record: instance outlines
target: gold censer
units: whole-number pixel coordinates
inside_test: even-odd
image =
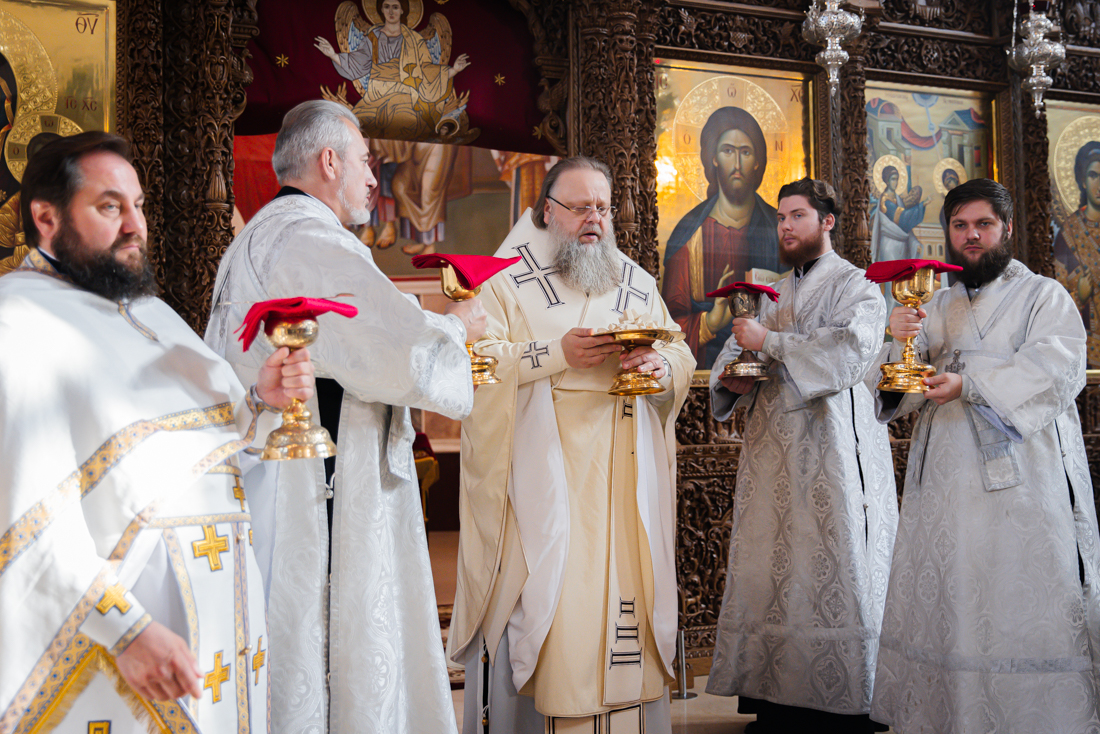
[[[496,376],[495,370],[498,360],[493,357],[478,355],[474,353],[472,344],[468,342],[466,348],[471,360],[472,384],[476,386],[501,383],[501,379]],[[463,286],[456,273],[453,266],[448,265],[441,269],[441,284],[443,293],[452,301],[463,301],[476,297],[481,289],[481,285],[473,289],[469,289]]]
[[[306,458],[324,458],[335,456],[337,452],[336,446],[326,429],[313,423],[311,413],[302,401],[294,399],[282,413],[283,425],[269,434],[261,458],[265,460],[284,460]],[[279,323],[266,338],[276,349],[285,346],[292,351],[308,346],[316,340],[320,329],[316,320],[307,319],[292,323]]]
[[[738,358],[726,365],[723,371],[723,376],[738,377],[750,377],[757,381],[770,379],[767,373],[767,366],[750,350],[743,349]],[[759,300],[763,294],[742,290],[736,290],[729,297],[729,303],[731,314],[734,318],[755,318],[759,310]]]
[[[880,368],[883,376],[876,388],[883,391],[910,393],[922,393],[931,388],[923,383],[923,379],[936,374],[936,369],[931,365],[920,363],[912,343],[914,337],[909,337],[905,341],[901,362],[882,364]],[[892,283],[891,290],[894,299],[904,306],[916,309],[930,301],[934,292],[936,275],[932,267],[926,267],[918,270],[909,278],[897,280]]]

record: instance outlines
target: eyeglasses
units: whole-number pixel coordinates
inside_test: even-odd
[[[573,213],[579,216],[586,218],[593,212],[597,213],[602,218],[608,218],[613,217],[616,211],[616,207],[612,206],[600,206],[594,207],[589,205],[581,206],[568,206],[548,195],[547,199],[554,202]]]

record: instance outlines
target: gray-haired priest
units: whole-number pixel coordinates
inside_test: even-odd
[[[252,547],[251,518],[240,481],[245,449],[263,441],[279,414],[266,409],[313,395],[313,371],[305,349],[289,358],[283,348],[264,361],[247,390],[224,360],[211,351],[183,320],[154,295],[157,286],[146,252],[145,199],[125,139],[102,132],[88,132],[50,142],[31,157],[22,180],[23,226],[30,251],[20,267],[0,280],[0,526],[0,732],[126,733],[166,731],[212,734],[268,730],[269,687],[263,589]]]
[[[535,208],[524,213],[496,255],[523,258],[488,281],[481,297],[489,316],[487,336],[477,350],[498,358],[501,384],[479,388],[471,416],[463,423],[460,498],[461,537],[457,594],[449,641],[451,660],[466,664],[464,732],[500,734],[587,731],[669,733],[671,724],[667,685],[671,682],[678,608],[674,556],[675,422],[696,363],[684,343],[623,353],[610,336],[592,333],[623,322],[677,329],[658,294],[655,279],[617,249],[613,230],[610,171],[591,158],[562,159],[549,171]],[[621,365],[652,371],[665,390],[648,396],[617,397],[607,394]]]
[[[311,348],[318,376],[318,402],[309,408],[340,446],[338,457],[284,462],[265,467],[274,486],[256,498],[257,553],[269,590],[269,617],[272,639],[273,731],[444,734],[456,728],[412,448],[414,434],[409,408],[427,409],[456,419],[464,417],[472,406],[473,387],[465,341],[475,341],[485,328],[484,312],[476,299],[447,305],[447,316],[424,311],[413,296],[403,295],[373,261],[371,254],[344,225],[367,222],[377,184],[370,170],[368,146],[350,109],[333,102],[313,99],[288,111],[276,141],[272,164],[282,188],[249,222],[229,247],[220,265],[206,341],[246,377],[254,373],[272,347],[257,339],[245,353],[233,333],[252,302],[283,297],[353,294],[346,300],[360,310],[357,319],[321,319],[318,339]]]

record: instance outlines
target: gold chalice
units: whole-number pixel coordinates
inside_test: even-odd
[[[750,377],[757,381],[771,379],[767,373],[767,366],[750,350],[743,349],[738,358],[726,365],[723,371],[723,376],[736,377]],[[734,318],[755,318],[759,310],[759,300],[762,294],[745,290],[735,290],[729,296],[729,303],[731,314]]]
[[[472,381],[475,386],[501,383],[501,379],[496,376],[495,370],[498,360],[493,357],[483,356],[475,354],[471,343],[467,343],[466,347],[471,361]],[[476,297],[481,290],[481,286],[471,289],[462,285],[452,265],[447,265],[441,269],[441,284],[443,293],[453,301],[463,301]]]
[[[283,425],[268,436],[261,458],[265,460],[283,460],[305,458],[325,458],[337,455],[337,448],[326,429],[312,423],[312,414],[303,402],[295,398],[282,413]],[[319,325],[314,319],[305,319],[291,323],[279,323],[266,338],[277,349],[286,345],[292,351],[311,345],[319,334]]]
[[[685,338],[685,332],[653,328],[655,329],[634,329],[610,332],[607,334],[613,337],[613,343],[621,345],[624,352],[641,346],[664,345],[681,341]],[[621,396],[653,394],[665,390],[650,371],[642,371],[636,367],[629,370],[620,370],[616,375],[612,386],[608,394]]]
[[[883,376],[876,388],[883,391],[910,393],[922,393],[930,388],[922,380],[937,373],[933,366],[918,362],[916,352],[912,345],[913,337],[906,339],[901,362],[882,364],[880,368]],[[931,300],[935,286],[935,271],[931,266],[918,269],[911,277],[894,281],[891,286],[892,297],[902,305],[916,309]]]

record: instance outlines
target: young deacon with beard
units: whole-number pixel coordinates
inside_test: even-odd
[[[1075,400],[1085,383],[1086,337],[1070,293],[1052,279],[1037,275],[1012,258],[1013,203],[1005,187],[986,178],[965,183],[946,194],[947,242],[951,261],[964,267],[953,286],[938,291],[924,309],[894,308],[889,321],[895,340],[915,336],[915,346],[937,370],[924,394],[878,393],[881,421],[920,412],[912,431],[901,518],[892,565],[874,693],[873,716],[899,732],[1083,732],[1100,730],[1098,707],[1100,648],[1100,548],[1092,489]],[[897,340],[890,361],[901,357]]]
[[[781,260],[794,270],[778,283],[778,303],[762,297],[759,320],[735,318],[732,334],[710,371],[714,417],[726,421],[738,405],[748,409],[734,500],[729,566],[708,693],[740,696],[739,710],[759,717],[746,730],[754,733],[803,731],[849,733],[872,731],[868,716],[888,567],[897,523],[897,505],[887,430],[875,421],[873,397],[864,380],[876,373],[885,326],[885,304],[877,287],[832,250],[831,239],[840,210],[831,186],[809,178],[785,185],[779,192],[778,229]],[[723,368],[744,350],[753,350],[770,366],[766,381],[722,376]]]
[[[598,731],[670,733],[669,686],[677,625],[677,591],[674,560],[675,419],[685,398],[695,363],[684,343],[622,352],[609,336],[595,333],[632,312],[662,328],[677,329],[657,291],[655,279],[615,248],[610,172],[604,164],[584,157],[561,160],[548,173],[536,207],[524,213],[496,255],[523,258],[490,280],[480,295],[490,322],[478,353],[498,357],[500,384],[480,388],[462,432],[461,526],[458,586],[449,640],[450,659],[466,665],[464,733],[536,733],[576,726]],[[651,371],[665,390],[650,396],[616,397],[607,393],[620,366]]]

